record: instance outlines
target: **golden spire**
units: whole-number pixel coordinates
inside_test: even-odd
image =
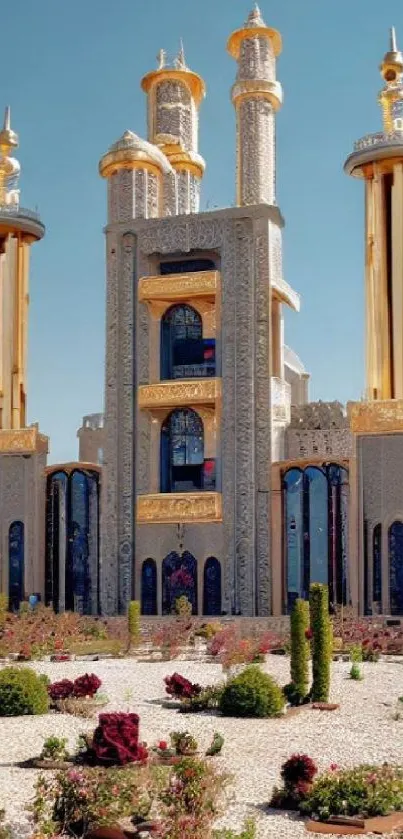
[[[397,103],[403,103],[403,55],[397,45],[397,40],[395,28],[393,26],[390,30],[390,37],[389,50],[385,55],[380,67],[381,75],[385,82],[385,86],[379,96],[379,101],[383,111],[383,115],[384,129],[385,133],[391,133],[395,130],[401,130],[399,123],[396,123],[397,111],[400,109]]]
[[[0,206],[4,206],[10,202],[11,193],[20,172],[20,165],[17,160],[10,156],[10,152],[13,148],[17,148],[19,143],[17,134],[11,128],[11,114],[10,105],[5,108],[3,127],[0,132]],[[13,196],[15,203],[18,203],[18,194],[15,192]]]

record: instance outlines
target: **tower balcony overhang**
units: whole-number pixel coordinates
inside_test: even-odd
[[[28,237],[33,241],[42,239],[45,233],[45,227],[41,221],[38,213],[28,209],[16,206],[0,206],[0,232],[6,232],[20,233]]]
[[[300,310],[300,295],[282,278],[275,278],[271,283],[273,297],[284,303],[298,313]]]
[[[234,106],[236,106],[245,99],[257,98],[268,100],[276,111],[280,108],[283,102],[283,93],[281,83],[277,81],[259,80],[239,80],[233,85],[231,93]]]
[[[394,163],[399,160],[403,162],[403,132],[397,131],[389,134],[381,132],[366,135],[354,144],[354,149],[347,159],[344,165],[344,171],[348,174],[356,177],[365,178],[371,176],[371,172],[372,164],[379,162],[385,162],[386,168],[393,168]]]
[[[163,493],[138,496],[136,504],[136,521],[140,524],[166,524],[189,523],[221,522],[223,517],[222,508],[222,494],[217,492],[202,492],[176,493]]]
[[[182,407],[198,408],[203,407],[214,409],[221,403],[222,387],[220,378],[204,378],[200,379],[174,380],[160,382],[153,384],[140,386],[138,390],[138,405],[141,410],[146,410],[157,414],[173,408]]]
[[[217,270],[200,272],[144,277],[140,278],[138,285],[138,298],[140,302],[146,302],[152,309],[164,311],[171,304],[176,302],[189,303],[199,299],[209,303],[214,304],[220,288],[220,274]]]

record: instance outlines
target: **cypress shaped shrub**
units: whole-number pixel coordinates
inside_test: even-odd
[[[307,696],[309,689],[309,668],[310,646],[307,634],[309,629],[310,623],[309,603],[301,599],[297,599],[294,604],[291,614],[291,680],[296,696],[301,701]]]
[[[128,609],[128,619],[129,641],[131,647],[137,647],[140,642],[141,633],[140,628],[140,603],[137,601],[130,601]]]
[[[328,587],[322,584],[315,583],[310,586],[310,607],[312,638],[312,669],[313,673],[312,696],[312,702],[328,702],[330,685],[330,666],[332,655],[332,628],[329,613]]]

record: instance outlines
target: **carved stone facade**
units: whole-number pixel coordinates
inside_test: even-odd
[[[270,355],[270,281],[274,267],[269,259],[271,230],[283,224],[278,209],[261,206],[247,209],[235,208],[192,217],[142,221],[133,221],[131,225],[114,225],[107,229],[108,270],[107,285],[107,335],[104,493],[102,525],[102,602],[105,613],[123,611],[132,595],[140,596],[135,584],[142,562],[150,556],[160,562],[169,552],[176,549],[177,526],[154,523],[134,525],[135,499],[153,492],[151,463],[156,454],[151,444],[151,412],[140,408],[139,396],[165,384],[148,387],[152,360],[149,355],[151,320],[150,308],[138,301],[139,277],[155,276],[159,260],[168,256],[215,253],[220,263],[222,295],[221,323],[217,324],[217,338],[221,347],[222,397],[219,461],[221,465],[222,522],[191,524],[194,541],[191,549],[200,561],[211,555],[217,556],[218,545],[222,545],[223,607],[226,611],[245,614],[269,614],[271,610],[271,589],[269,543],[270,524],[271,404]],[[211,380],[202,383],[202,388],[213,387],[213,397],[217,399],[217,385]]]
[[[285,460],[291,460],[325,458],[344,459],[352,457],[353,452],[353,436],[350,429],[348,419],[341,404],[337,402],[330,403],[318,402],[297,406],[293,406],[291,410],[291,422],[286,431]]]

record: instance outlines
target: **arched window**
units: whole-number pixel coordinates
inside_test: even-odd
[[[164,615],[171,614],[175,611],[175,604],[177,599],[182,596],[186,596],[192,605],[192,610],[193,614],[197,614],[197,562],[193,555],[186,551],[180,556],[177,552],[172,552],[163,560],[162,567],[162,612]]]
[[[291,469],[284,475],[285,505],[286,516],[285,521],[286,570],[287,611],[291,611],[293,602],[299,597],[303,596],[304,587],[303,574],[303,509],[302,505],[303,491],[303,472],[298,469]]]
[[[197,311],[188,305],[175,305],[167,310],[161,320],[161,379],[180,379],[204,376],[204,349],[201,317]]]
[[[15,521],[10,525],[8,542],[9,550],[9,608],[14,611],[18,610],[21,602],[24,598],[24,523],[20,521]]]
[[[221,563],[214,557],[210,557],[205,561],[204,572],[203,595],[203,615],[209,616],[212,615],[220,615],[222,608],[222,594],[221,571]]]
[[[373,534],[373,602],[379,604],[379,612],[382,613],[382,528],[381,524],[378,524],[374,527]]]
[[[46,573],[45,588],[45,599],[47,604],[52,603],[56,611],[73,610],[83,614],[97,614],[99,610],[99,472],[75,469],[69,476],[64,471],[48,475],[47,488]]]
[[[180,492],[195,491],[203,489],[204,456],[204,434],[203,423],[199,415],[191,409],[177,409],[168,416],[162,427],[161,434],[160,478],[161,492]]]
[[[150,558],[143,562],[142,568],[141,585],[141,609],[142,615],[153,615],[157,614],[157,573],[156,562]]]
[[[389,530],[389,572],[390,594],[390,613],[393,615],[399,615],[403,614],[403,522],[399,521],[395,521],[391,526]]]
[[[321,466],[309,466],[303,471],[297,468],[292,468],[285,473],[283,479],[285,512],[286,607],[289,612],[296,597],[308,598],[309,587],[312,582],[328,583],[330,604],[347,603],[348,577],[348,510],[349,490],[348,471],[336,463]]]

